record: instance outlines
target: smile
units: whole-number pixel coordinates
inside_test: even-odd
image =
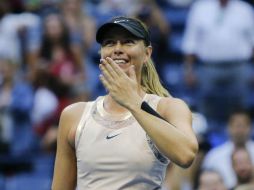
[[[126,64],[127,62],[127,61],[122,59],[118,59],[113,61],[117,64]]]

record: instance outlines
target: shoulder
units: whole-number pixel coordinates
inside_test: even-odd
[[[191,114],[191,112],[188,106],[182,99],[171,97],[162,97],[159,102],[158,105],[158,111],[163,114],[167,113],[168,111],[169,113],[176,112],[180,112],[188,114],[192,115]]]
[[[68,117],[70,119],[76,119],[74,118],[78,117],[78,115],[82,114],[83,111],[87,104],[87,102],[77,102],[79,103],[75,103],[70,105],[65,108],[64,109],[62,112],[61,117]]]
[[[60,119],[59,128],[63,133],[67,135],[70,130],[72,127],[77,125],[85,108],[87,104],[87,102],[80,102],[69,105],[65,108],[64,109],[61,114]]]

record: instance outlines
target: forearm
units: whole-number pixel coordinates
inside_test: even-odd
[[[185,167],[189,165],[195,157],[196,151],[196,147],[194,142],[187,136],[174,126],[166,121],[150,114],[146,112],[139,108],[131,109],[133,115],[139,123],[153,141],[159,150],[167,157],[172,161],[181,166]]]

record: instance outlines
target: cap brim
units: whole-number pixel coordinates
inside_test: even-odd
[[[138,32],[128,25],[124,23],[107,23],[103,25],[102,25],[98,30],[96,34],[96,41],[101,44],[104,38],[106,31],[107,31],[114,26],[119,26],[125,29],[133,35],[138,38],[143,39],[143,36],[140,34]]]

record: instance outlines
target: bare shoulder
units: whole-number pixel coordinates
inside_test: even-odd
[[[159,102],[158,107],[158,111],[162,114],[172,113],[172,112],[176,113],[180,112],[181,113],[191,114],[191,112],[188,106],[182,99],[171,97],[163,97]]]
[[[61,119],[67,120],[66,119],[71,121],[74,122],[80,118],[87,103],[85,102],[77,102],[79,103],[75,103],[70,105],[65,108],[64,109],[61,114]]]
[[[83,112],[87,104],[86,102],[77,102],[79,103],[75,103],[68,106],[62,111],[60,119],[59,128],[59,135],[64,136],[68,139],[69,142],[70,138],[73,139],[75,135],[76,127],[78,124],[81,118]]]

